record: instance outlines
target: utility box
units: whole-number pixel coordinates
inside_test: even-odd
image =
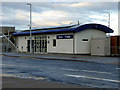
[[[110,38],[92,38],[91,41],[91,45],[90,43],[91,49],[91,55],[104,56],[110,56]]]

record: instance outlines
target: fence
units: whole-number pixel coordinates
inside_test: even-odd
[[[111,56],[120,56],[120,46],[111,46]]]
[[[12,42],[5,37],[1,38],[1,39],[0,43],[2,44],[0,44],[2,48],[2,52],[13,52],[14,51],[15,53],[16,49],[16,48]]]

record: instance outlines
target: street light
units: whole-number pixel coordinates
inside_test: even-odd
[[[32,14],[31,9],[31,4],[29,3],[26,4],[30,6],[30,26],[29,24],[30,32],[30,53],[32,53],[32,35],[31,31],[32,21],[31,12]]]
[[[110,16],[111,10],[107,10],[108,18],[108,27],[110,27]]]
[[[107,10],[108,18],[108,26],[110,29],[110,16],[111,10]],[[110,33],[107,35],[110,36]]]

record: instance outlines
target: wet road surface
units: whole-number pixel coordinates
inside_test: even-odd
[[[118,83],[120,83],[120,82],[118,79],[118,72],[119,68],[117,65],[107,64],[94,63],[86,62],[65,61],[48,60],[32,59],[25,58],[7,57],[2,57],[2,70],[3,76],[12,77],[23,78],[34,79],[38,80],[53,81],[72,84],[89,87],[95,88],[93,87],[102,88],[118,88]]]

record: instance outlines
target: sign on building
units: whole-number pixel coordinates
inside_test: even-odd
[[[72,39],[73,37],[73,35],[57,35],[57,39]]]

